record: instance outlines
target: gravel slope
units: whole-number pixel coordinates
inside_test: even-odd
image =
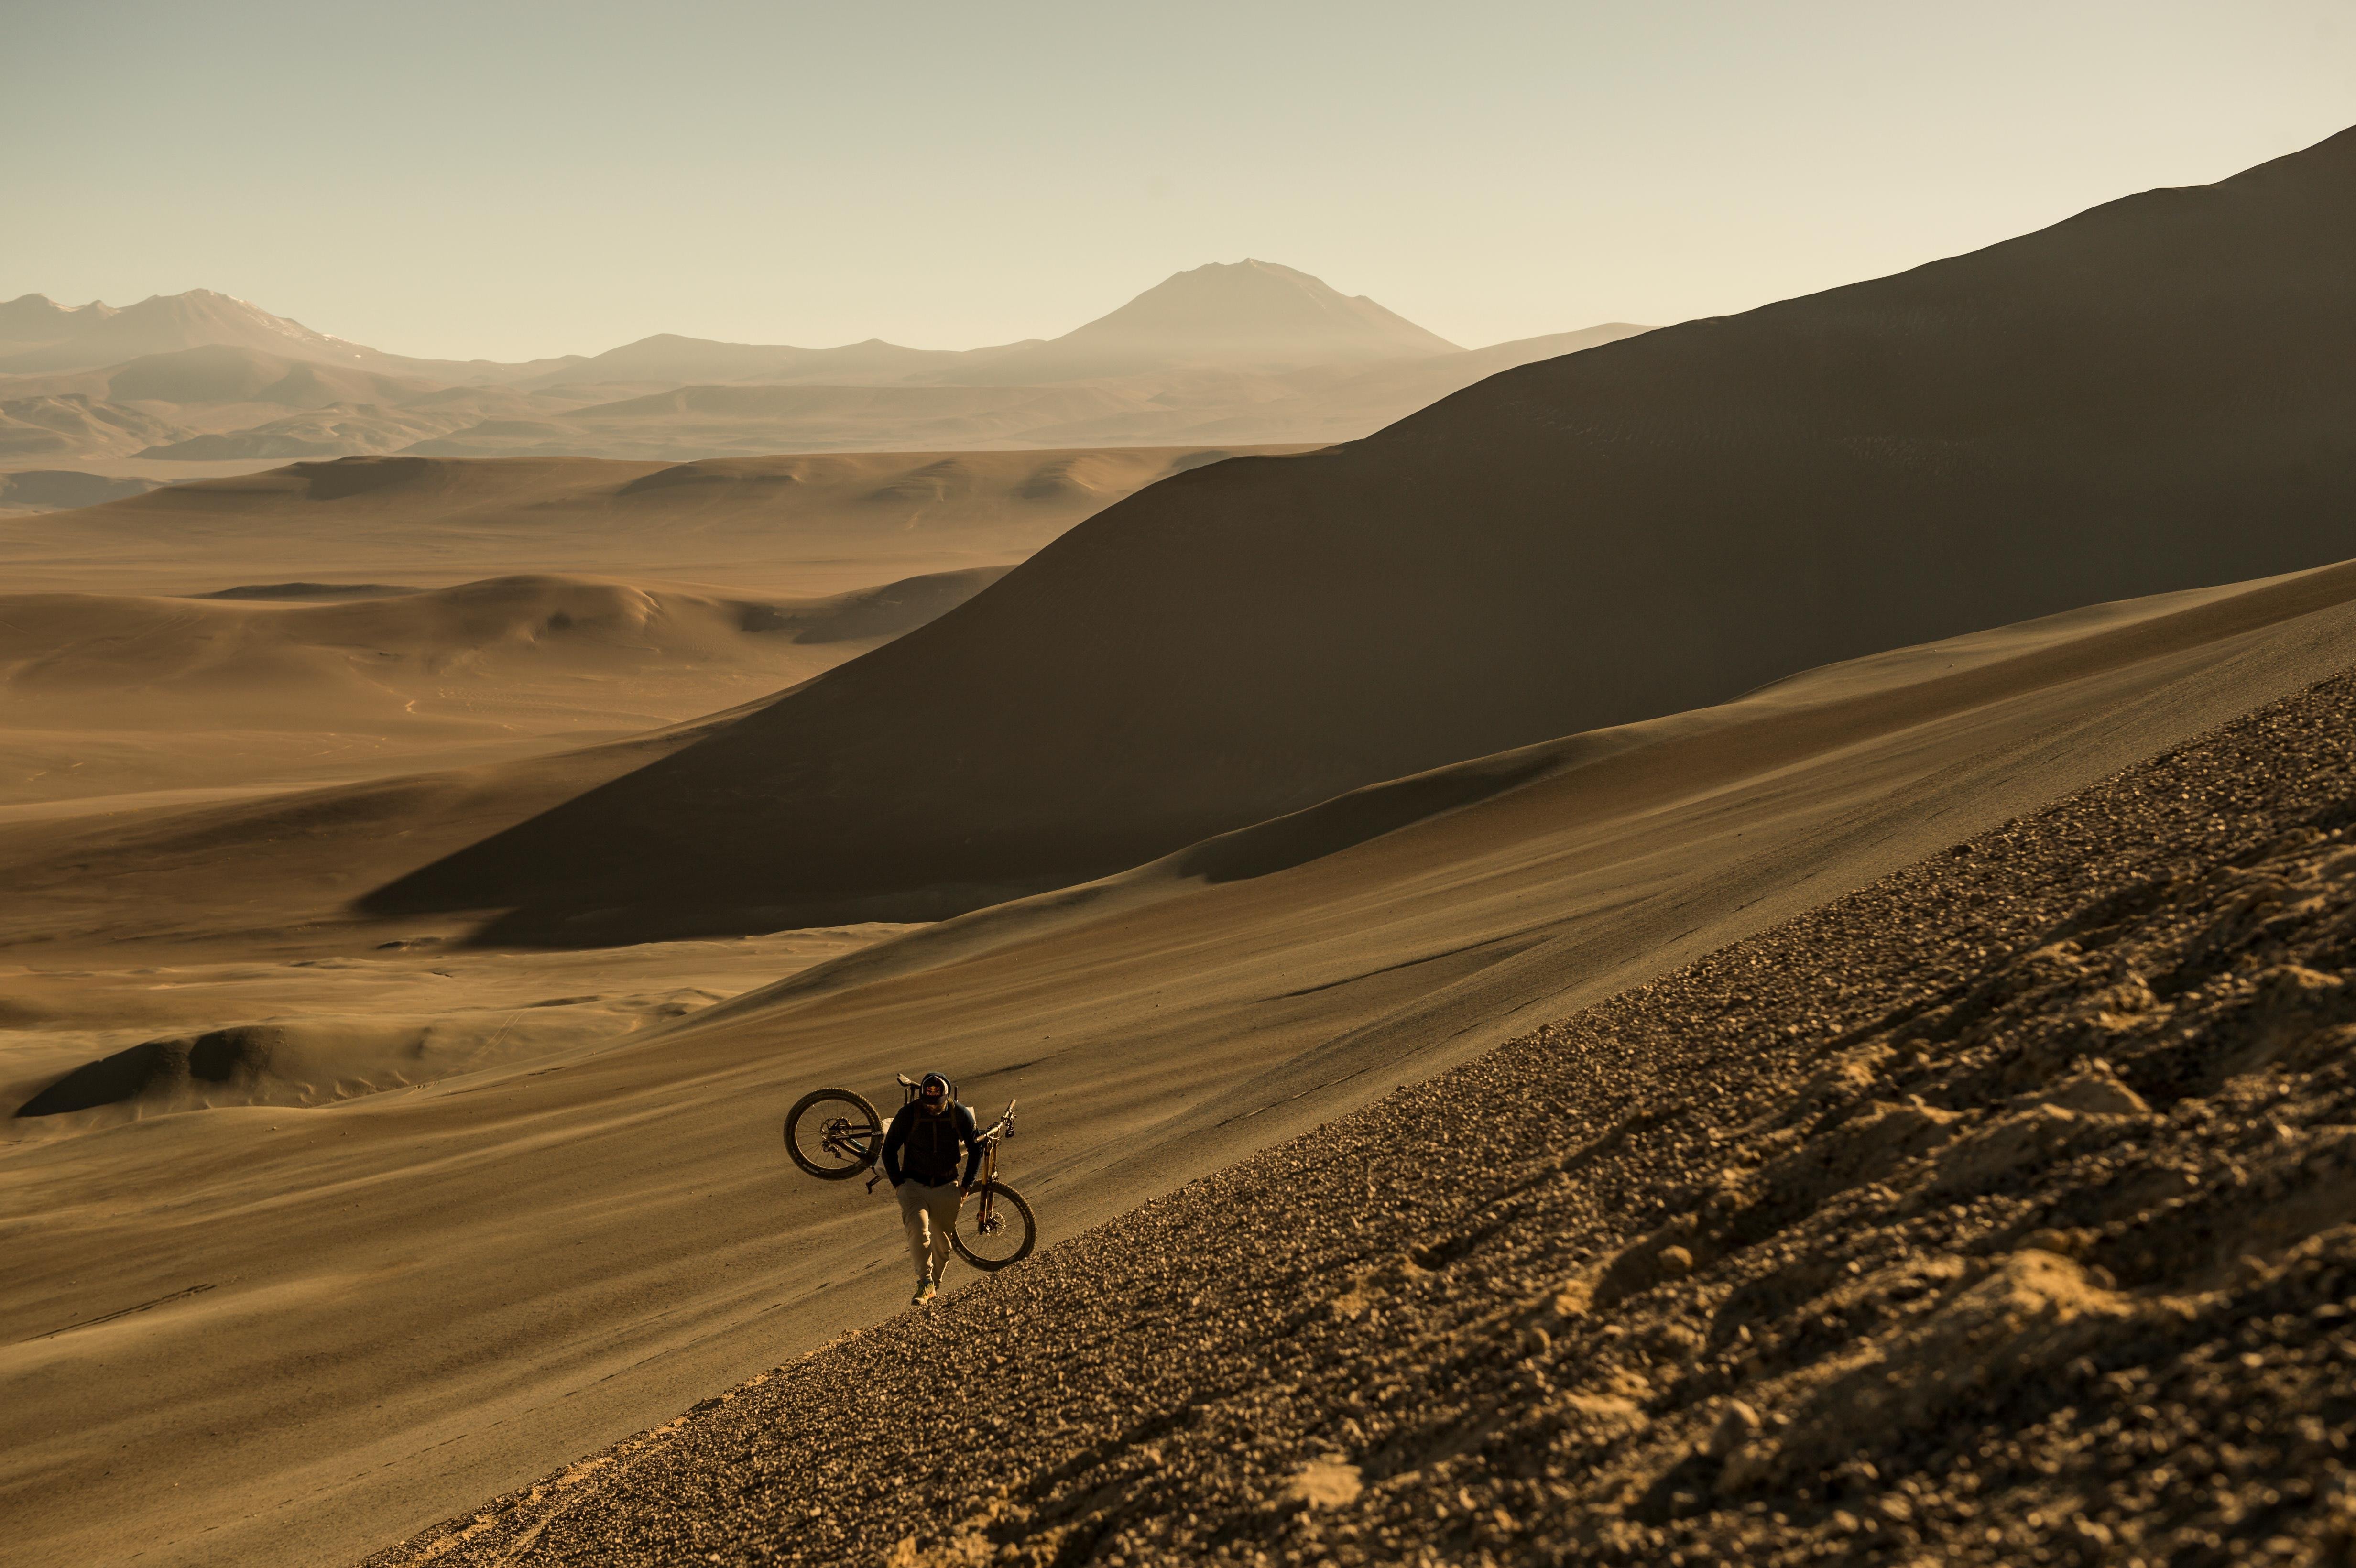
[[[1160,1200],[1001,1275],[781,1367],[659,1429],[371,1559],[372,1563],[2108,1563],[2347,1562],[2356,1555],[2356,677],[2342,676],[1979,839]]]

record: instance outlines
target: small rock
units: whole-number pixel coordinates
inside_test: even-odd
[[[2024,1238],[2021,1244],[2026,1249],[2039,1251],[2073,1258],[2081,1256],[2094,1237],[2092,1232],[2081,1230],[2047,1229],[2035,1230]]]
[[[2083,1072],[2049,1088],[2041,1096],[2042,1104],[2082,1114],[2103,1115],[2140,1115],[2150,1114],[2147,1103],[2116,1077],[2106,1062],[2095,1061]]]
[[[1658,1255],[1658,1271],[1665,1277],[1681,1277],[1691,1272],[1694,1261],[1691,1253],[1682,1245],[1673,1245],[1664,1249]]]
[[[1328,1458],[1318,1458],[1303,1466],[1287,1484],[1286,1495],[1293,1500],[1312,1509],[1338,1507],[1355,1501],[1365,1488],[1361,1470],[1355,1465]]]
[[[1730,1401],[1708,1442],[1706,1450],[1710,1457],[1724,1460],[1739,1451],[1761,1430],[1762,1424],[1758,1413],[1748,1403],[1739,1399]]]

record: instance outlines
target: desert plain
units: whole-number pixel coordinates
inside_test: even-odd
[[[1482,363],[1381,309],[1248,261],[1060,338],[958,361],[659,343],[600,370],[479,371],[471,423],[424,431],[461,373],[270,334],[294,370],[83,320],[102,365],[26,337],[17,421],[141,463],[253,461],[258,467],[0,519],[0,1393],[10,1552],[27,1563],[2078,1561],[2330,1560],[2350,1549],[2351,956],[2347,671],[2356,665],[2356,133],[2207,187],[2140,193],[1990,249],[1761,309]],[[1040,1214],[1040,1253],[915,1310],[886,1202],[793,1169],[778,1122],[800,1093],[937,1067],[985,1114],[1021,1102],[1006,1169]],[[245,417],[367,375],[371,450],[305,456],[273,443],[361,439]],[[790,455],[733,450],[708,421],[835,420]],[[713,451],[601,457],[561,450],[602,418]],[[584,375],[683,373],[736,381],[558,407]],[[884,420],[950,418],[989,442],[854,451]],[[1088,386],[1015,426],[969,393]],[[1422,400],[1375,430],[1370,377]]]

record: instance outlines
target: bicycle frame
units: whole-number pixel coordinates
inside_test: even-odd
[[[851,1127],[842,1124],[839,1117],[836,1123],[829,1125],[820,1138],[820,1147],[825,1152],[843,1157],[858,1165],[871,1165],[880,1157],[882,1137],[879,1134],[872,1138],[864,1127]]]
[[[980,1195],[976,1216],[977,1228],[985,1233],[993,1229],[992,1219],[995,1195],[990,1185],[996,1179],[1000,1143],[1012,1136],[1013,1103],[1010,1102],[1008,1109],[992,1127],[980,1135],[977,1140],[982,1151],[982,1160],[977,1169],[974,1189]]]

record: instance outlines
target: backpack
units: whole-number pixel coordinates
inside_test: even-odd
[[[960,1105],[952,1097],[937,1117],[919,1109],[912,1109],[902,1152],[902,1169],[910,1178],[927,1187],[956,1179],[961,1159],[958,1125]]]

